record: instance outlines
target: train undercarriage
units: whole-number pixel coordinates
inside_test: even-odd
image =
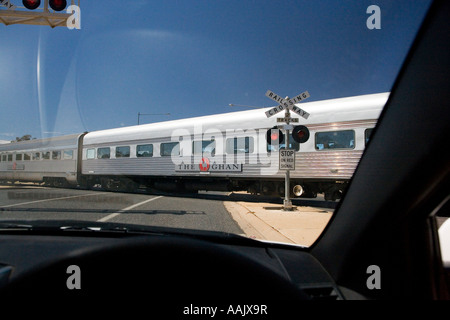
[[[284,179],[269,179],[265,180],[257,179],[241,179],[227,178],[223,179],[205,178],[200,179],[189,177],[139,177],[133,176],[129,177],[123,176],[81,176],[78,180],[78,184],[72,184],[62,177],[44,177],[42,181],[31,181],[44,186],[65,188],[76,187],[84,189],[96,189],[100,188],[106,191],[127,192],[136,192],[139,190],[151,189],[166,192],[191,193],[196,193],[200,191],[218,191],[233,192],[242,191],[254,195],[281,197],[285,197],[285,183]],[[341,199],[347,185],[348,181],[320,180],[307,180],[291,179],[290,184],[290,198],[316,198],[318,193],[323,193],[325,201],[336,201]],[[29,181],[3,180],[0,183],[31,182]]]
[[[284,179],[272,179],[268,180],[252,179],[238,179],[228,178],[224,179],[204,178],[200,179],[180,177],[135,177],[113,176],[86,176],[81,179],[80,187],[89,189],[98,186],[107,191],[133,192],[139,189],[154,189],[166,192],[196,193],[199,191],[222,191],[229,192],[243,191],[254,195],[275,196],[283,197],[285,194],[285,183]],[[290,184],[290,197],[294,198],[298,197],[305,198],[316,198],[318,193],[323,193],[326,201],[336,201],[341,199],[347,185],[348,181],[312,180],[305,180],[291,179]]]

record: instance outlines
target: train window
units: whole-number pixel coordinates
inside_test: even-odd
[[[160,155],[163,156],[179,155],[180,153],[180,151],[179,142],[171,142],[169,143],[161,143],[160,151]]]
[[[95,157],[95,149],[91,148],[93,149],[87,149],[86,154],[86,158],[89,159],[94,159]]]
[[[46,152],[42,152],[42,159],[47,160],[51,159],[50,158],[50,152],[48,151]]]
[[[110,157],[110,149],[109,147],[105,147],[103,148],[98,148],[97,151],[97,158],[100,159],[109,159]]]
[[[12,154],[8,154],[7,157],[7,161],[12,162]]]
[[[3,162],[7,161],[7,155],[5,154],[3,154],[2,157],[1,156]]]
[[[126,157],[130,157],[130,147],[128,146],[119,146],[121,147],[116,147],[116,158]]]
[[[32,154],[32,159],[35,160],[40,160],[40,153],[38,152],[36,152]]]
[[[372,128],[370,129],[366,129],[365,132],[364,137],[365,135],[365,145],[367,145],[373,130]]]
[[[213,155],[215,154],[215,147],[216,145],[215,140],[205,140],[201,141],[193,141],[193,154],[196,155],[201,155],[205,153],[207,153]]]
[[[153,155],[153,145],[151,144],[147,144],[145,145],[137,145],[136,150],[136,156],[139,157],[152,157]]]
[[[32,160],[31,159],[31,154],[29,153],[25,153],[24,156],[23,160],[28,161]]]
[[[16,154],[16,161],[22,161],[23,157],[23,154]]]
[[[73,159],[73,150],[64,150],[63,153],[63,159],[65,160],[69,160]]]
[[[355,146],[355,134],[354,130],[344,130],[340,131],[318,132],[315,135],[315,146],[316,150],[339,149],[353,149]]]
[[[253,153],[254,149],[254,141],[253,137],[241,137],[237,138],[230,138],[226,140],[226,151],[228,154],[245,153]]]
[[[52,160],[60,160],[61,158],[61,151],[53,151],[52,154]]]

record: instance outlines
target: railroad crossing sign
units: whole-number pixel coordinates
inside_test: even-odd
[[[280,150],[279,157],[279,169],[282,170],[295,170],[295,150],[291,150],[287,149],[289,150]]]
[[[288,118],[284,117],[282,118],[277,118],[277,122],[293,122],[298,123],[299,121],[299,119],[297,118]]]
[[[4,6],[5,7],[9,10],[15,10],[16,8],[16,6],[9,2],[11,1],[8,0],[0,0],[0,6]]]
[[[289,141],[289,131],[295,128],[289,123],[294,122],[298,122],[298,118],[291,118],[290,111],[291,110],[307,120],[310,114],[295,105],[295,104],[306,99],[311,95],[306,91],[292,98],[287,97],[283,99],[283,98],[270,90],[268,90],[265,95],[269,98],[278,103],[279,105],[265,112],[267,118],[271,117],[280,112],[286,110],[284,118],[277,118],[277,122],[285,122],[287,125],[282,126],[286,133],[285,136],[285,150],[279,150],[279,170],[285,170],[285,198],[283,202],[283,210],[288,211],[293,210],[292,203],[290,199],[290,170],[295,170],[295,150],[288,149],[290,144]]]
[[[265,95],[269,98],[278,103],[279,105],[265,112],[265,113],[268,118],[286,109],[292,110],[294,112],[306,119],[309,117],[309,113],[296,106],[294,104],[306,99],[310,96],[308,91],[301,93],[293,98],[283,98],[279,95],[275,93],[270,90],[268,90]]]

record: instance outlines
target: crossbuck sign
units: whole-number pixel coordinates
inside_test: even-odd
[[[265,95],[269,98],[278,103],[279,105],[269,110],[265,113],[268,118],[288,108],[302,117],[308,120],[309,114],[294,104],[310,97],[308,90],[298,95],[293,98],[284,99],[279,95],[276,94],[270,90],[268,90]]]
[[[265,112],[267,118],[271,117],[280,112],[286,109],[285,118],[277,118],[277,122],[285,122],[288,124],[282,127],[286,131],[285,138],[285,150],[279,150],[279,170],[285,170],[285,198],[283,202],[283,210],[289,211],[293,210],[292,203],[290,199],[290,170],[295,170],[295,150],[288,149],[289,145],[289,131],[293,129],[293,126],[289,122],[298,122],[298,118],[291,118],[290,111],[291,110],[307,120],[310,114],[295,105],[294,104],[310,97],[308,90],[292,98],[287,97],[283,98],[270,90],[268,90],[265,95],[269,98],[278,103],[279,105]]]

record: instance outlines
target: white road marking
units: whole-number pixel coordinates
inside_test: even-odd
[[[41,200],[37,200],[33,201],[25,202],[14,204],[2,206],[0,206],[0,208],[5,208],[23,205],[37,203],[49,201],[61,200],[74,198],[83,197],[87,196],[98,195],[98,193],[91,193],[91,194],[72,196],[62,197],[45,199]]]
[[[156,200],[163,197],[164,196],[158,196],[138,203],[125,208],[115,213],[113,213],[98,220],[96,221],[99,222],[104,222],[109,220],[125,212],[142,205],[149,202]]]

